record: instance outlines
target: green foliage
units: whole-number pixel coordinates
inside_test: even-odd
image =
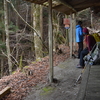
[[[0,42],[0,54],[2,53],[1,50],[5,53],[6,53],[6,43],[1,41]],[[0,56],[4,57],[3,56],[5,55],[0,55]]]
[[[6,46],[5,42],[0,41],[0,49],[4,50],[5,48],[6,50]]]
[[[0,10],[0,17],[2,17],[4,13],[4,11],[2,10]]]
[[[4,33],[5,31],[4,26],[4,22],[0,22],[0,35]]]
[[[16,72],[17,71],[13,71],[12,74],[15,74]]]
[[[18,26],[16,26],[11,22],[9,26],[9,30],[12,31],[17,31],[18,30]]]
[[[4,10],[2,9],[0,9],[0,36],[3,32],[4,34],[4,19],[3,21],[4,17]],[[3,1],[0,1],[0,8],[3,8]]]
[[[46,11],[44,11],[43,14],[43,16],[48,16],[48,12]]]
[[[26,66],[23,68],[28,68],[30,66]]]
[[[100,22],[100,19],[98,19],[98,22]]]
[[[21,54],[20,59],[19,67],[21,70],[23,66],[22,59],[23,59]]]
[[[5,0],[0,0],[0,7],[2,10],[3,6],[3,1]]]
[[[9,26],[9,32],[13,32],[18,30],[18,26],[16,26],[11,22]],[[1,22],[0,25],[0,35],[4,34],[5,33],[5,29],[4,22]]]

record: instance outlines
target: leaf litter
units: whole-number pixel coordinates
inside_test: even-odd
[[[11,87],[11,93],[7,95],[3,98],[1,99],[4,100],[21,100],[25,97],[26,97],[33,87],[37,85],[38,84],[42,84],[46,83],[44,84],[48,83],[48,79],[47,75],[48,77],[49,67],[49,57],[47,56],[43,58],[42,59],[42,60],[37,62],[33,64],[33,63],[27,66],[30,66],[26,69],[29,70],[31,73],[31,75],[26,75],[26,73],[21,71],[19,70],[21,69],[17,69],[16,71],[17,72],[11,75],[2,77],[0,80],[0,91],[6,87],[9,86],[7,87]],[[53,60],[54,66],[56,66],[61,62],[65,61],[68,57],[69,59],[69,47],[64,45],[60,45],[59,47],[62,51],[61,55],[59,52],[59,54],[55,53],[53,55]]]

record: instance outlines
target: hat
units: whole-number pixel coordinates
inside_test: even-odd
[[[87,28],[83,28],[83,34],[89,34],[89,32]]]

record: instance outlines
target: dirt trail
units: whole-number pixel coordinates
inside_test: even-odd
[[[76,97],[80,86],[80,84],[78,84],[75,86],[74,87],[75,83],[75,82],[80,74],[82,70],[83,69],[80,69],[76,68],[76,64],[77,65],[79,61],[80,60],[76,59],[72,58],[74,59],[68,59],[64,62],[59,64],[58,66],[54,67],[54,78],[55,78],[59,81],[56,83],[54,83],[50,85],[46,84],[37,86],[38,87],[33,88],[31,93],[29,93],[29,95],[25,98],[23,99],[26,100],[75,100]]]

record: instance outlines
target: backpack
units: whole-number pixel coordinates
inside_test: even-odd
[[[91,35],[95,38],[96,42],[100,42],[100,35],[99,37],[98,33],[94,33]]]
[[[100,42],[97,42],[92,49],[90,53],[91,54],[86,55],[83,59],[85,60],[85,63],[90,62],[88,63],[92,65],[95,64],[100,64]]]

